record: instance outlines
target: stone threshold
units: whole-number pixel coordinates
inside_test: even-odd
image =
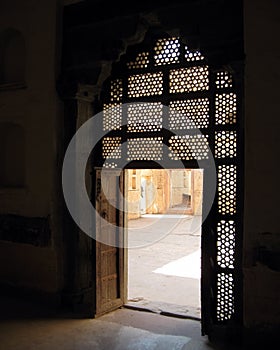
[[[185,306],[181,305],[162,302],[152,301],[147,300],[140,298],[137,298],[130,300],[125,304],[124,303],[124,308],[126,308],[154,313],[166,316],[181,318],[187,319],[191,319],[199,321],[201,320],[200,312],[200,308],[196,308],[191,306]]]

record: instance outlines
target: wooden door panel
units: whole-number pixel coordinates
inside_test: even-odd
[[[102,251],[101,256],[102,261],[101,268],[101,276],[104,277],[112,275],[117,273],[116,268],[118,258],[117,249],[115,248],[111,248],[113,249],[108,249],[104,251]]]
[[[124,288],[123,279],[124,269],[123,258],[124,254],[121,246],[123,232],[122,228],[123,224],[122,219],[123,215],[119,209],[122,204],[119,204],[119,192],[122,188],[123,175],[119,176],[119,172],[112,170],[104,170],[101,177],[101,170],[96,170],[96,200],[96,207],[97,211],[96,224],[97,236],[96,243],[96,308],[95,317],[115,309],[124,304]]]

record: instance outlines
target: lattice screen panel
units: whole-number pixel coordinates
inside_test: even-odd
[[[217,94],[215,103],[216,107],[216,124],[223,124],[221,125],[230,124],[235,124],[236,122],[236,115],[237,109],[236,98],[236,94],[232,93],[227,93],[229,94]]]
[[[110,162],[106,161],[103,166],[107,169],[113,169],[118,167],[118,164],[114,162]]]
[[[127,67],[130,69],[140,69],[147,68],[149,63],[149,52],[142,52],[137,55],[135,61],[132,61],[127,63]]]
[[[193,92],[207,90],[209,89],[208,66],[202,66],[198,67],[182,68],[178,69],[170,70],[170,76],[169,74],[170,82],[170,93],[176,93]]]
[[[104,159],[117,159],[121,158],[121,137],[104,137],[102,141],[102,155]]]
[[[128,132],[142,132],[157,131],[161,131],[162,127],[163,117],[162,118],[163,110],[163,105],[159,102],[154,103],[142,103],[132,104],[128,106],[127,118],[127,122]]]
[[[154,161],[158,160],[158,161],[163,159],[163,138],[161,137],[158,137],[154,138],[142,138],[128,139],[127,150],[128,159],[129,161],[136,160],[143,160],[147,161],[150,160]]]
[[[180,130],[198,128],[207,128],[209,124],[209,98],[197,98],[199,99],[183,100],[170,101],[170,112],[169,123],[170,129],[176,130]]]
[[[236,211],[236,165],[219,165],[218,168],[218,209],[221,214],[234,214]]]
[[[216,242],[208,242],[211,248],[206,253],[214,260],[213,273],[216,278],[216,291],[215,299],[216,321],[224,322],[231,319],[234,312],[234,292],[233,273],[239,266],[236,257],[236,248],[240,233],[238,217],[237,185],[240,179],[237,170],[239,157],[237,143],[240,141],[237,98],[237,88],[233,73],[221,67],[214,71],[207,64],[207,59],[200,51],[191,49],[179,37],[156,39],[148,49],[144,46],[126,61],[121,58],[120,71],[115,70],[113,76],[118,78],[111,81],[110,94],[104,105],[103,122],[103,131],[112,131],[109,137],[103,137],[102,152],[104,167],[113,169],[119,166],[119,158],[128,161],[142,161],[146,165],[146,161],[167,161],[168,166],[182,164],[186,166],[202,159],[207,166],[210,157],[209,148],[210,143],[216,165],[217,177],[217,201],[214,202],[213,219],[210,225],[216,235]],[[129,106],[121,108],[121,104],[128,102]],[[200,132],[193,129],[200,129]]]
[[[123,87],[122,80],[120,79],[116,79],[111,82],[111,94],[110,92],[111,98],[111,102],[120,102],[122,101],[123,93]]]
[[[162,72],[157,72],[159,73],[149,73],[143,74],[133,75],[128,78],[128,96],[131,97],[137,97],[157,95],[161,95],[163,91],[163,76]]]
[[[216,313],[217,321],[225,321],[230,320],[234,312],[234,284],[233,275],[226,270],[234,270],[236,266],[235,254],[236,252],[236,225],[237,201],[237,166],[234,164],[222,164],[218,166],[218,211],[221,215],[230,216],[234,219],[230,220],[225,218],[217,222],[217,258],[217,264],[221,269],[225,269],[225,272],[218,273],[217,278],[217,298]],[[215,123],[216,127],[215,134],[215,159],[227,159],[228,162],[237,158],[237,130],[226,130],[226,128],[233,128],[237,122],[237,98],[236,93],[232,91],[234,86],[232,75],[227,71],[221,71],[216,73],[216,78],[215,83],[217,91],[215,98]],[[223,93],[223,89],[230,92]],[[219,130],[220,126],[223,126],[223,130]]]
[[[233,80],[232,76],[229,72],[225,71],[220,71],[222,72],[217,72],[216,77],[216,87],[219,89],[228,88],[232,88],[233,86]]]
[[[166,39],[160,39],[157,41],[154,49],[155,53],[154,57],[155,61],[155,65],[163,65],[168,64],[175,63],[179,62],[180,50],[180,46],[179,39],[177,38],[170,38]]]
[[[217,317],[218,321],[225,321],[230,319],[232,314],[234,313],[234,285],[233,274],[219,273],[218,272],[217,279]]]
[[[223,268],[234,268],[234,264],[235,240],[235,222],[231,220],[229,221],[221,220],[217,226],[217,261],[219,266]]]
[[[204,56],[202,55],[200,51],[196,50],[189,50],[187,46],[185,46],[185,57],[188,62],[204,61]]]
[[[113,103],[109,104],[104,104],[103,107],[103,129],[104,131],[109,130],[107,131],[114,130],[118,130],[121,128],[122,120],[122,108],[121,104]]]
[[[216,132],[215,133],[215,157],[218,158],[231,158],[236,157],[236,131],[218,131]]]
[[[197,160],[208,159],[208,154],[209,150],[208,146],[207,135],[197,134],[199,135],[185,135],[181,136],[177,135],[171,137],[169,141],[170,147],[169,146],[170,151],[169,155],[171,159],[178,160],[191,160],[195,159]]]

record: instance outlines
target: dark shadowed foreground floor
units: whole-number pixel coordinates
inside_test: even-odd
[[[199,350],[222,349],[238,349],[229,344],[210,344],[207,337],[202,337],[200,331],[200,321],[175,318],[147,312],[132,310],[124,308],[103,316],[97,319],[78,319],[73,316],[46,309],[35,303],[20,301],[11,297],[9,298],[2,298],[0,302],[1,310],[0,333],[0,349],[7,350],[78,350],[172,350]]]

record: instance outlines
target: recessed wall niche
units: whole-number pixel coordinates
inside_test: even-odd
[[[5,30],[0,33],[0,85],[23,85],[25,82],[26,54],[25,41],[23,35],[17,30],[10,28]]]
[[[0,127],[0,187],[5,188],[17,188],[24,187],[25,183],[25,137],[24,130],[22,126],[18,124],[7,122],[1,122]]]

